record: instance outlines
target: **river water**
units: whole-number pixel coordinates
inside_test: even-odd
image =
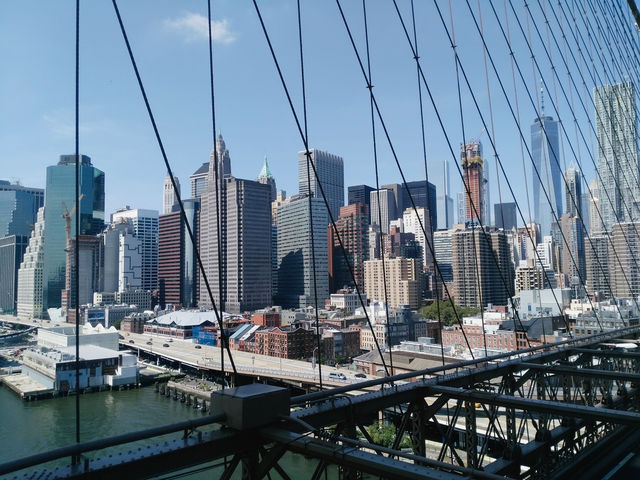
[[[29,402],[24,402],[6,387],[0,386],[0,463],[67,445],[75,442],[75,397],[65,397]],[[157,394],[151,386],[138,389],[119,391],[106,391],[82,395],[80,399],[81,419],[81,441],[85,441],[200,417],[202,413],[182,403]],[[309,478],[318,463],[299,455],[287,454],[279,463],[292,478]],[[179,478],[200,479],[218,478],[222,471],[215,469],[188,475]],[[329,471],[328,478],[336,478],[338,472],[334,469]],[[239,467],[233,478],[240,478]],[[158,443],[157,438],[146,443]]]

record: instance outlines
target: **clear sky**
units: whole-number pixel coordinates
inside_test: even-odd
[[[46,1],[0,2],[0,177],[43,188],[47,166],[56,163],[59,155],[73,152],[75,1]],[[80,150],[106,173],[106,215],[121,206],[161,209],[163,179],[166,173],[110,1],[82,1],[81,12],[81,69]],[[297,193],[297,152],[303,148],[280,84],[252,3],[247,0],[214,0],[214,52],[217,126],[230,152],[234,176],[255,179],[266,154],[279,188],[291,194]],[[209,88],[206,1],[130,0],[119,4],[168,156],[186,194],[189,188],[188,176],[208,159],[212,143]],[[310,145],[344,157],[345,186],[363,183],[375,185],[368,94],[354,54],[334,1],[302,1]],[[391,1],[367,1],[374,90],[408,181],[424,179],[415,63]],[[489,80],[492,105],[489,109],[482,45],[465,1],[452,1],[452,15],[459,54],[487,122],[493,113],[496,145],[522,207],[526,213],[525,178],[518,131],[490,66]],[[415,2],[420,60],[455,152],[463,138],[459,111],[453,53],[432,1]],[[297,108],[302,112],[295,1],[263,0],[259,4]],[[444,160],[450,162],[452,192],[460,191],[460,178],[428,97],[424,91],[429,179],[441,189]],[[507,49],[488,2],[481,2],[485,33],[511,101],[515,98]],[[558,117],[550,101],[554,97],[577,154],[578,144],[570,110],[557,83],[555,95],[549,63],[531,25],[534,48],[552,91],[546,94],[545,113]],[[535,93],[540,87],[522,36],[510,10],[510,35],[528,87]],[[381,184],[401,181],[384,135],[377,125]],[[466,140],[477,138],[484,129],[463,80],[462,99]],[[549,44],[566,92],[572,91],[579,123],[589,143],[591,129],[555,47]],[[344,0],[345,11],[359,49],[364,54],[362,3]],[[517,79],[519,113],[526,141],[530,141],[529,128],[536,114],[522,83]],[[496,170],[487,132],[481,134],[486,162],[490,162],[491,204],[498,202]],[[589,114],[593,118],[590,78],[585,89],[569,55],[565,56]],[[589,179],[594,175],[589,149],[581,142],[579,156]],[[563,167],[576,161],[563,134]],[[544,26],[537,1],[530,6],[546,41]],[[452,28],[448,2],[439,3],[448,28]],[[410,3],[399,0],[400,8],[410,27]],[[531,162],[525,151],[526,183],[531,185]],[[513,2],[524,28],[526,20],[524,6]],[[504,2],[494,0],[496,11],[504,23]],[[501,177],[502,201],[513,201]],[[551,19],[552,30],[561,42],[558,25]],[[479,4],[469,1],[477,16]]]

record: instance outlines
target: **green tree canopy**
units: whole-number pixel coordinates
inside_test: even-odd
[[[457,323],[456,312],[460,320],[466,316],[472,316],[480,312],[480,308],[470,307],[463,307],[456,305],[452,298],[444,301],[437,300],[427,306],[422,307],[418,310],[425,318],[429,319],[438,320],[438,311],[439,309],[442,324],[446,326],[450,326]]]

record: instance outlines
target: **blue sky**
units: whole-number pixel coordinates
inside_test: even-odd
[[[25,185],[44,187],[46,166],[56,163],[59,155],[73,152],[74,58],[75,1],[42,1],[0,2],[0,56],[3,60],[3,73],[0,77],[0,178],[19,180]],[[94,165],[106,172],[107,215],[120,206],[161,209],[163,179],[166,174],[110,1],[81,2],[81,152],[92,157]],[[297,193],[297,153],[302,146],[251,1],[218,0],[214,3],[216,118],[231,155],[233,175],[242,178],[256,178],[266,154],[279,188]],[[119,4],[168,156],[185,192],[189,189],[188,176],[207,160],[212,146],[209,87],[206,1],[134,0]],[[345,163],[345,184],[375,183],[367,90],[334,1],[312,2],[302,1],[310,145],[343,156]],[[391,2],[373,1],[368,4],[374,90],[408,181],[424,179],[415,64]],[[418,1],[416,10],[421,62],[455,151],[462,138],[452,51],[432,1]],[[295,2],[275,0],[258,2],[297,107],[302,112]],[[525,181],[518,133],[494,74],[489,71],[496,144],[522,207],[526,212]],[[489,109],[482,46],[464,1],[454,1],[452,13],[458,51],[488,123]],[[450,161],[452,191],[460,191],[460,179],[432,106],[425,94],[425,112],[430,180],[440,188],[443,160]],[[506,46],[487,2],[482,2],[484,29],[512,102],[513,86]],[[523,39],[511,16],[511,31],[516,55],[531,91],[539,89]],[[401,181],[386,140],[378,126],[378,147],[381,184]],[[463,109],[466,139],[477,137],[484,128],[463,83]],[[364,54],[361,1],[343,1],[360,53]],[[521,120],[527,142],[535,111],[518,79],[518,97]],[[481,138],[490,168],[492,204],[498,201],[496,171],[487,132]],[[569,108],[558,87],[558,106],[575,149],[577,144]],[[533,42],[550,87],[553,78],[540,43]],[[576,115],[588,141],[590,129],[574,91]],[[581,158],[588,179],[594,175],[587,147],[581,143]],[[557,51],[551,50],[568,93],[571,87]],[[590,83],[581,92],[591,118]],[[565,138],[563,165],[575,162]],[[531,184],[531,162],[525,152],[527,183]],[[553,92],[547,93],[546,112],[557,118],[549,99]],[[398,2],[407,22],[410,2]],[[449,4],[441,2],[442,12],[449,27]],[[502,201],[512,201],[501,178]],[[540,27],[544,28],[537,5],[531,5]],[[494,1],[499,15],[504,19],[503,2]],[[526,10],[521,5],[515,7],[524,23]],[[579,83],[579,76],[570,62],[573,78]],[[470,2],[477,14],[477,2]]]

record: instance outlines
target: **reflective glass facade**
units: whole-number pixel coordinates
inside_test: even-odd
[[[0,181],[0,238],[12,235],[16,235],[29,236],[34,224],[35,224],[38,209],[43,206],[44,200],[44,190],[42,189],[24,187],[16,184],[11,184],[6,181]]]
[[[532,172],[533,186],[534,210],[535,223],[540,224],[540,232],[542,236],[551,234],[551,224],[555,219],[552,213],[552,207],[558,219],[563,214],[562,203],[562,172],[560,168],[558,122],[548,115],[536,119],[531,127],[531,144],[533,160],[536,169]]]
[[[57,165],[48,167],[47,172],[45,204],[45,238],[44,243],[45,257],[43,286],[44,308],[61,307],[61,293],[65,285],[66,238],[64,213],[66,209],[70,212],[76,204],[75,193],[75,155],[62,155]],[[70,234],[72,238],[76,235],[75,214],[80,216],[80,235],[98,235],[104,227],[105,187],[105,179],[102,171],[92,166],[90,158],[81,154],[79,175],[80,191],[83,196],[70,223]]]

